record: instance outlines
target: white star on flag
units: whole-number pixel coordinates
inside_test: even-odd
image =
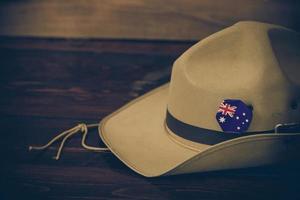
[[[220,117],[219,120],[220,123],[224,123],[226,119],[224,117]]]

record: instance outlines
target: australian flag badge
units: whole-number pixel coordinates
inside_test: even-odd
[[[230,132],[241,133],[246,132],[250,125],[252,118],[252,109],[240,100],[234,99],[226,99],[220,104],[216,114],[216,119],[224,132]]]

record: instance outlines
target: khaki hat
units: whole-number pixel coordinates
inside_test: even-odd
[[[240,22],[200,41],[180,56],[174,63],[170,82],[136,99],[105,118],[100,122],[99,129],[100,136],[109,149],[123,162],[129,167],[141,175],[149,177],[239,168],[259,166],[297,158],[296,152],[300,150],[300,132],[299,128],[300,116],[300,37],[298,33],[280,26],[255,22]],[[235,111],[231,113],[222,113],[220,105],[226,106],[226,101],[239,102],[250,114],[241,124],[248,123],[244,131],[234,131],[224,128],[221,123],[228,119],[239,123],[236,110],[238,106],[228,106]],[[228,118],[219,119],[217,115],[223,115]],[[240,126],[233,126],[240,130]],[[241,117],[246,115],[242,112]]]

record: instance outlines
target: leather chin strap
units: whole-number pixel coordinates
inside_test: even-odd
[[[62,150],[67,139],[72,136],[78,133],[83,133],[81,142],[82,146],[82,147],[88,150],[99,152],[110,151],[108,148],[104,147],[103,148],[90,146],[85,143],[86,137],[87,137],[88,129],[91,128],[98,127],[99,124],[89,124],[87,125],[83,123],[81,123],[76,126],[61,133],[56,136],[52,139],[46,144],[42,146],[29,146],[29,151],[34,150],[45,150],[49,148],[52,144],[62,138],[63,138],[61,143],[58,149],[57,153],[55,157],[52,157],[56,160],[59,160]]]
[[[272,130],[252,132],[237,133],[231,132],[222,132],[203,128],[194,126],[181,121],[174,117],[167,109],[166,116],[166,124],[169,129],[175,134],[185,139],[195,142],[204,144],[213,145],[224,141],[229,140],[240,137],[251,135],[262,134],[287,133],[291,133],[300,132],[300,123],[283,124],[279,124]]]

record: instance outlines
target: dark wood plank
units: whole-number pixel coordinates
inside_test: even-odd
[[[171,66],[174,60],[187,48],[194,42],[185,43],[142,41],[67,40],[59,39],[6,38],[2,37],[0,45],[0,86],[1,90],[0,107],[0,122],[1,130],[0,151],[2,156],[0,171],[0,200],[19,199],[130,199],[266,199],[300,199],[299,168],[298,162],[274,166],[197,174],[155,178],[145,178],[138,175],[129,169],[110,153],[95,153],[84,150],[80,145],[80,135],[74,136],[66,145],[61,160],[57,161],[51,159],[56,152],[57,144],[44,152],[28,152],[28,144],[43,144],[58,133],[81,122],[96,123],[103,117],[116,109],[123,104],[169,80]],[[91,130],[88,139],[88,144],[102,146],[97,130]],[[172,49],[164,53],[155,53],[168,48]]]
[[[52,37],[81,38],[100,38],[155,39],[178,40],[198,40],[235,23],[242,20],[253,20],[284,25],[285,26],[299,30],[299,5],[298,1],[292,0],[271,0],[267,1],[263,0],[220,0],[216,1],[206,0],[197,1],[191,0],[167,0],[163,1],[157,0],[108,0],[91,0],[87,1],[83,0],[62,0],[42,1],[29,0],[25,1],[0,1],[0,35]]]
[[[171,65],[178,55],[193,43],[179,43],[175,45],[171,43],[157,43],[156,47],[150,42],[120,42],[118,46],[116,42],[112,42],[102,41],[87,41],[83,51],[79,45],[80,41],[60,40],[49,40],[49,49],[43,46],[46,40],[42,39],[37,43],[33,43],[31,49],[29,44],[32,40],[26,39],[12,42],[12,45],[8,45],[11,40],[4,38],[1,43],[2,48],[0,52],[4,59],[2,59],[0,65],[5,67],[0,68],[0,73],[4,75],[0,78],[1,86],[1,90],[6,93],[5,97],[1,98],[0,105],[2,112],[9,114],[14,113],[20,115],[40,116],[79,117],[83,118],[87,117],[95,119],[102,117],[131,99],[139,95],[144,92],[146,88],[152,88],[168,80]],[[22,93],[22,98],[15,98],[13,103],[7,102],[12,98]],[[85,48],[88,44],[92,44],[93,48]],[[165,53],[156,54],[164,49]],[[124,53],[119,53],[122,48]],[[64,43],[66,43],[65,47],[62,47]],[[161,50],[157,50],[160,45]],[[23,44],[18,46],[16,43]],[[105,47],[110,46],[109,49]]]

